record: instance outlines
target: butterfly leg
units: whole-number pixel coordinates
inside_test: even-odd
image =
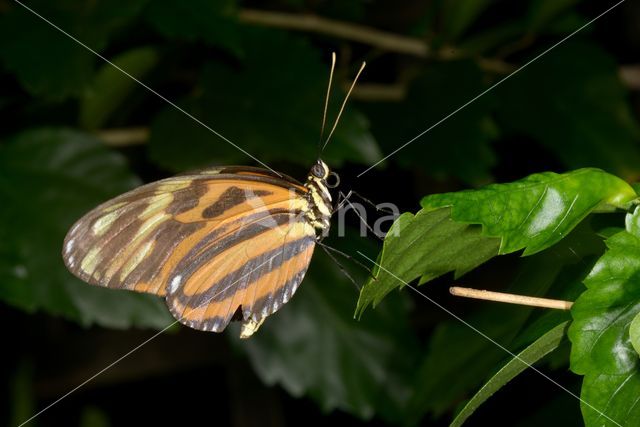
[[[342,251],[318,241],[318,243],[322,249],[329,255],[331,259],[335,261],[338,266],[342,266],[333,255],[329,252],[335,253],[356,264],[360,267],[367,271],[369,277],[374,280],[378,280],[373,276],[371,269],[363,263],[358,260],[354,257]]]
[[[357,197],[364,202],[368,204],[378,211],[381,212],[390,214],[394,214],[396,213],[392,211],[385,208],[380,208],[379,205],[375,204],[370,200],[366,198],[359,193],[353,190],[349,190],[349,195],[352,195]]]
[[[347,195],[345,195],[341,190],[338,194],[338,200],[332,212],[332,215],[344,207],[344,206],[348,201],[348,200],[351,196],[352,192],[351,189]]]
[[[377,238],[383,242],[384,238],[377,234],[374,230],[366,221],[362,216],[360,213],[350,201],[349,198],[351,194],[356,194],[351,191],[346,195],[344,195],[341,191],[340,194],[342,194],[344,198],[343,200],[343,204],[345,203],[349,205],[365,227],[366,227],[368,231],[374,235]]]
[[[338,267],[340,270],[355,287],[358,292],[360,292],[360,287],[355,280],[347,271],[345,268],[337,259],[327,248],[329,247],[323,244],[319,245]]]

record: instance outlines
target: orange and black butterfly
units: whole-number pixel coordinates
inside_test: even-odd
[[[304,278],[316,244],[328,229],[333,208],[327,180],[333,173],[321,159],[311,169],[305,182],[301,183],[290,177],[262,168],[237,166],[213,168],[148,184],[113,199],[97,207],[80,219],[69,231],[64,241],[63,256],[66,266],[74,275],[91,284],[154,294],[164,297],[173,316],[187,326],[201,330],[221,332],[234,317],[242,320],[241,338],[250,337],[266,318],[288,302]]]

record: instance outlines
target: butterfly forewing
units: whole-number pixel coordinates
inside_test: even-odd
[[[241,167],[225,167],[167,179],[141,187],[114,199],[94,209],[76,223],[65,238],[62,256],[71,273],[92,284],[151,293],[167,297],[167,304],[177,319],[193,328],[218,331],[223,329],[240,307],[243,319],[258,321],[271,314],[290,298],[305,274],[315,245],[315,230],[306,220],[304,214],[309,208],[305,187],[290,178],[257,168]]]

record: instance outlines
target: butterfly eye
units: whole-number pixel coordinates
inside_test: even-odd
[[[323,168],[321,164],[317,163],[312,167],[311,172],[311,174],[316,177],[319,178],[324,178],[325,174],[324,168]]]
[[[335,188],[339,186],[340,182],[340,178],[338,174],[334,172],[331,172],[328,177],[326,181],[326,186],[329,188]]]

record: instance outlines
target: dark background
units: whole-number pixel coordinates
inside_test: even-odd
[[[331,51],[337,51],[336,87],[328,120],[331,124],[345,90],[363,59],[369,63],[324,158],[342,177],[342,190],[354,189],[376,202],[393,202],[403,210],[416,211],[421,196],[517,179],[544,170],[560,172],[587,166],[601,167],[631,182],[639,177],[640,2],[629,0],[420,138],[379,167],[358,178],[358,174],[616,3],[611,1],[548,0],[506,1],[320,1],[290,0],[259,2],[209,1],[42,1],[25,4],[270,166],[303,180],[315,157]],[[58,254],[67,228],[91,207],[139,184],[207,165],[256,163],[11,0],[0,1],[0,311],[4,324],[2,423],[16,426],[152,336],[173,321],[157,298],[89,287],[67,273]],[[447,425],[458,407],[508,358],[490,344],[461,342],[455,322],[432,304],[407,292],[395,293],[359,322],[352,319],[358,293],[319,250],[303,285],[291,302],[273,316],[250,342],[237,341],[238,326],[220,336],[176,326],[163,333],[32,421],[30,425],[102,426],[152,424],[260,426],[338,423],[386,425]],[[581,425],[579,402],[534,372],[528,370],[489,400],[467,425]],[[514,311],[496,305],[456,300],[446,292],[452,278],[446,276],[422,288],[425,293],[515,351],[519,347],[512,337],[491,335],[492,326],[509,323]],[[491,262],[464,278],[465,284],[499,289],[517,274],[517,255]],[[562,348],[540,367],[556,380],[578,394],[581,379],[567,371],[567,348]],[[375,238],[361,239],[351,231],[346,238],[330,237],[328,242],[351,254],[360,249],[374,257],[381,245]],[[367,276],[356,268],[353,272],[361,284]],[[322,17],[301,30],[309,16]]]

